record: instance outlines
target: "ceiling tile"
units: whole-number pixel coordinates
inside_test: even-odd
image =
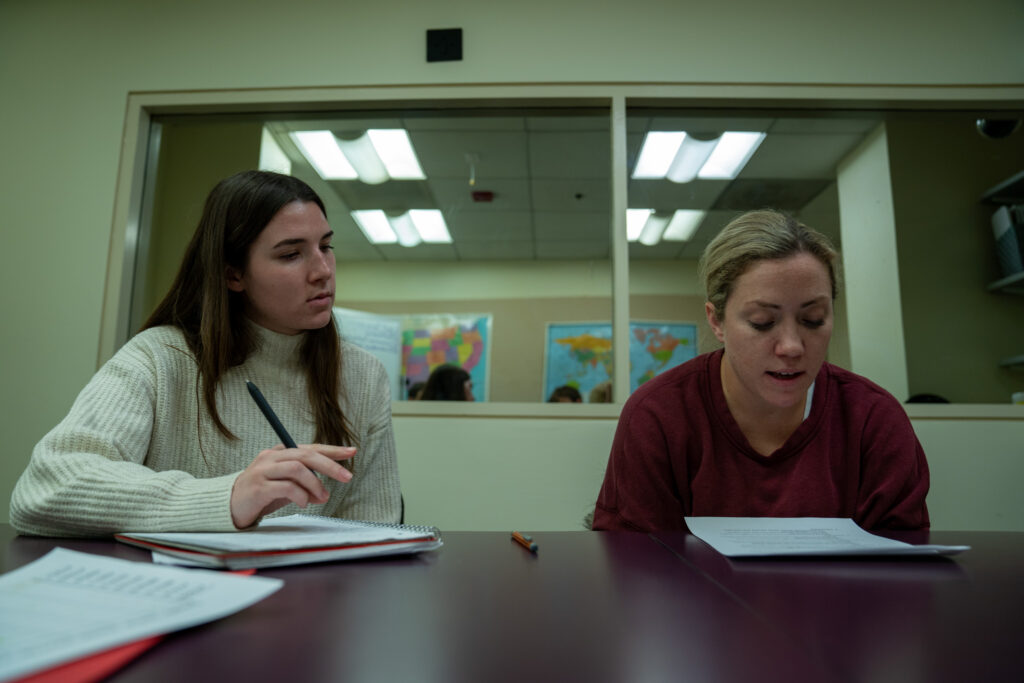
[[[719,196],[728,186],[730,181],[720,180],[695,180],[688,183],[677,183],[667,180],[641,180],[629,180],[628,191],[628,203],[631,208],[648,208],[667,211],[678,209],[708,210],[713,206]]]
[[[608,245],[595,242],[561,241],[543,241],[536,244],[537,259],[560,260],[576,260],[605,259],[609,258],[610,250]]]
[[[505,242],[493,241],[491,242],[464,242],[458,246],[459,255],[461,260],[531,260],[535,258],[533,242],[516,241],[512,242]]]
[[[611,227],[610,214],[606,212],[537,212],[534,217],[534,225],[538,240],[547,241],[561,241],[582,240],[598,242],[604,241],[606,245],[610,243],[610,235]]]
[[[594,110],[593,113],[569,112],[562,114],[535,115],[526,117],[526,126],[528,130],[535,131],[604,131],[607,137],[610,127],[610,116],[608,110]]]
[[[506,212],[494,212],[466,211],[445,215],[449,231],[455,243],[461,246],[464,242],[503,241],[513,240],[531,241],[533,237],[532,215],[529,211]]]
[[[459,116],[452,116],[438,115],[434,111],[424,112],[419,115],[412,114],[406,115],[403,121],[407,130],[412,131],[447,131],[451,132],[472,131],[501,131],[505,132],[526,131],[525,119],[521,116],[506,116],[499,114],[489,114],[485,111],[474,110],[471,114]]]
[[[429,260],[446,261],[457,260],[457,252],[452,244],[421,244],[414,247],[405,247],[395,244],[388,245],[376,245],[385,260],[392,261],[410,261]]]
[[[534,179],[558,179],[562,178],[581,179],[610,179],[610,135],[606,132],[575,132],[561,131],[553,133],[530,133],[529,140],[530,170]]]
[[[414,208],[436,208],[434,198],[427,182],[410,180],[385,182],[377,185],[368,184],[358,180],[334,180],[328,181],[335,194],[350,211],[377,209],[402,212]]]
[[[334,241],[336,262],[374,261],[383,260],[381,253],[360,234],[360,241],[356,242],[348,242],[340,244],[336,241]]]
[[[523,132],[493,131],[410,131],[410,137],[425,174],[430,178],[453,178],[467,181],[473,172],[478,182],[487,182],[496,178],[524,178],[528,176],[527,155],[527,134]]]
[[[683,247],[684,243],[678,242],[663,242],[649,246],[635,242],[629,243],[629,258],[632,260],[668,260],[675,259]]]
[[[441,178],[428,181],[437,206],[448,214],[463,211],[494,213],[509,211],[528,211],[531,204],[527,178],[513,179],[492,179],[478,182],[471,187],[465,179],[447,179]],[[475,191],[493,191],[494,195],[492,202],[476,202],[471,194]]]
[[[694,135],[718,135],[728,130],[766,131],[775,119],[755,116],[748,117],[744,116],[666,116],[652,116],[647,130],[681,130]]]
[[[530,183],[534,209],[538,211],[582,211],[587,212],[602,211],[607,212],[611,209],[610,193],[611,189],[610,180],[536,179]]]
[[[768,135],[741,173],[739,178],[790,179],[829,179],[836,177],[836,165],[864,139],[862,134],[773,134]]]
[[[828,118],[817,115],[800,118],[793,117],[776,120],[769,129],[769,134],[779,134],[788,133],[806,135],[848,133],[857,134],[862,137],[876,127],[883,118],[879,116],[866,116],[862,118]]]
[[[770,207],[784,211],[797,212],[834,182],[830,180],[747,180],[739,179],[732,182],[716,201],[715,209],[743,211],[753,208]]]
[[[313,118],[284,121],[275,123],[275,131],[285,133],[295,131],[324,130],[331,130],[343,135],[355,133],[360,134],[371,128],[402,128],[402,118],[392,115],[385,115],[378,117],[368,116],[366,112],[360,112],[359,115],[345,116],[335,116],[328,118]]]

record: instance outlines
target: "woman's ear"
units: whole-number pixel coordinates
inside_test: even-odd
[[[225,271],[225,275],[226,285],[229,290],[236,292],[243,292],[245,288],[241,273],[236,269],[230,266],[228,266]]]
[[[724,333],[721,322],[717,316],[715,306],[710,302],[705,302],[705,311],[708,322],[716,338],[720,343],[724,343]]]

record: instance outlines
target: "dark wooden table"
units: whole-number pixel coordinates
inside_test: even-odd
[[[651,536],[671,549],[690,568],[698,572],[758,618],[772,624],[777,633],[798,646],[811,659],[844,681],[923,683],[1024,680],[1024,533],[975,532],[887,533],[886,535],[912,543],[967,544],[973,549],[952,557],[907,558],[729,560],[687,533],[659,533]]]
[[[442,681],[446,682],[557,681],[868,681],[1019,680],[1024,662],[1024,589],[1019,577],[1024,567],[1024,534],[963,533],[933,536],[933,542],[974,544],[974,549],[954,559],[869,560],[729,561],[686,534],[582,532],[534,533],[541,550],[534,556],[499,532],[448,532],[442,550],[415,556],[292,567],[260,572],[286,581],[282,589],[265,600],[225,619],[173,634],[118,672],[112,681]],[[16,537],[6,524],[0,528],[0,567],[6,572],[42,556],[54,546],[148,562],[147,552],[106,540],[75,541]]]

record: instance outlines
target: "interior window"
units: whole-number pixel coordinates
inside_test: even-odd
[[[536,403],[548,399],[551,372],[559,368],[547,358],[550,324],[611,320],[609,115],[607,109],[503,109],[340,112],[335,114],[213,117],[181,116],[154,118],[158,152],[147,185],[152,211],[133,302],[133,326],[136,330],[168,287],[199,216],[204,197],[217,180],[239,170],[257,167],[293,174],[310,184],[325,202],[337,256],[337,310],[343,333],[355,342],[366,325],[378,324],[396,330],[395,343],[375,348],[390,369],[394,396],[401,401],[439,365],[460,365],[472,375],[474,400]],[[390,142],[413,154],[404,166],[389,167]]]
[[[733,216],[749,208],[783,208],[830,237],[843,250],[843,210],[890,198],[899,280],[890,293],[901,308],[908,392],[901,400],[923,395],[956,403],[1005,403],[1022,388],[1024,317],[1021,277],[1002,253],[993,217],[1001,208],[1016,218],[1003,233],[1024,242],[1020,224],[1024,137],[1019,121],[1000,112],[935,110],[925,111],[702,109],[648,100],[628,107],[625,127],[629,254],[630,388],[608,387],[612,372],[611,132],[609,111],[605,107],[417,109],[299,113],[153,116],[131,306],[131,328],[137,330],[171,282],[210,187],[232,172],[258,167],[289,172],[309,182],[323,198],[337,239],[337,304],[345,332],[356,341],[361,325],[378,322],[396,328],[397,342],[379,353],[394,357],[393,395],[402,401],[433,367],[449,362],[472,367],[474,399],[494,402],[543,402],[564,385],[578,392],[582,402],[621,401],[644,380],[716,345],[707,330],[695,265],[705,245]],[[870,138],[880,142],[883,160],[868,192],[842,192],[843,167]],[[318,136],[349,164],[371,150],[369,170],[333,172],[316,166],[302,146]],[[842,291],[828,360],[856,370],[850,340],[866,338],[863,329],[850,336]],[[418,167],[410,177],[384,170],[376,139],[388,136],[413,150]],[[719,149],[746,142],[752,145],[732,170],[710,164]],[[660,144],[661,170],[644,169],[645,146],[652,140]],[[433,225],[418,233],[415,218]]]
[[[634,108],[628,114],[628,217],[632,356],[631,389],[658,372],[718,346],[705,320],[703,286],[698,280],[697,265],[705,246],[732,218],[750,209],[773,208],[789,212],[828,236],[841,248],[836,166],[879,124],[878,116],[805,114],[793,113]],[[830,361],[849,367],[847,335],[841,302],[837,302],[837,324],[830,350]]]

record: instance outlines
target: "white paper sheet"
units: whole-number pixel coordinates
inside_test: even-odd
[[[685,521],[693,534],[724,555],[732,557],[867,555],[950,555],[969,549],[969,546],[913,545],[875,535],[865,531],[848,518],[814,518],[686,517]]]
[[[56,548],[41,559],[0,576],[0,682],[120,645],[222,618],[262,600],[284,585],[279,579],[228,574],[214,571],[184,569],[123,560]]]

